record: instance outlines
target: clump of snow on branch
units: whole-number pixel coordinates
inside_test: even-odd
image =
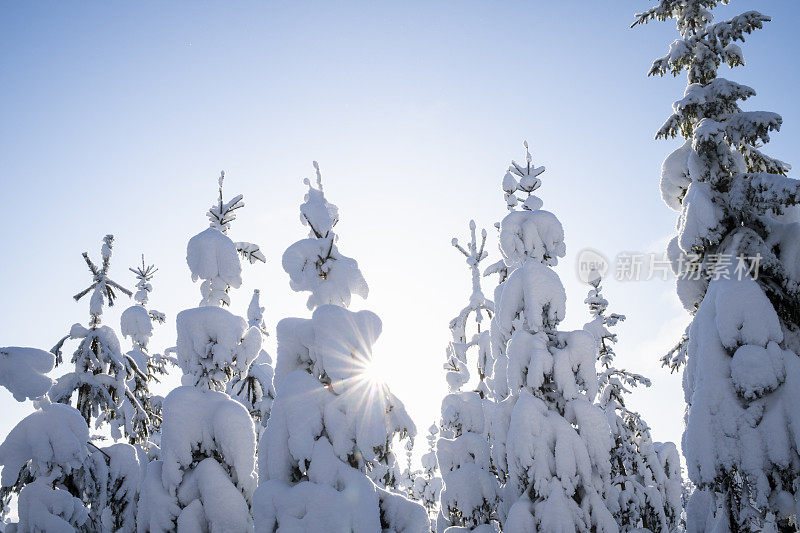
[[[52,353],[40,349],[25,347],[5,347],[0,349],[0,385],[9,390],[17,401],[23,401],[27,398],[33,400],[46,394],[54,382],[46,374],[53,369],[55,360]]]
[[[261,344],[261,335],[257,328],[248,327],[244,319],[220,307],[200,307],[182,311],[177,315],[176,322],[178,334],[177,343],[178,364],[184,373],[182,381],[184,385],[196,385],[204,388],[222,390],[225,384],[234,372],[246,372],[249,366],[258,354]]]

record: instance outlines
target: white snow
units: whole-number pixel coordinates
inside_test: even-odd
[[[241,265],[235,243],[226,235],[215,228],[211,227],[189,239],[187,247],[187,262],[191,272],[193,282],[202,279],[201,291],[203,298],[200,305],[220,305],[220,301],[229,304],[227,293],[229,287],[237,288],[241,286]]]
[[[184,373],[182,381],[184,385],[195,385],[211,388],[223,386],[228,379],[231,371],[245,372],[260,351],[261,335],[258,329],[254,327],[248,328],[244,319],[218,307],[200,307],[182,311],[177,315],[176,322],[178,335],[177,342],[178,363]]]
[[[145,307],[141,305],[135,305],[129,307],[123,311],[120,318],[121,334],[125,337],[129,337],[137,344],[146,346],[149,340],[152,335],[153,329],[152,321],[149,313]]]
[[[528,258],[549,265],[557,265],[559,257],[564,257],[566,251],[563,228],[557,218],[550,212],[538,209],[533,211],[513,211],[506,216],[501,223],[500,230],[500,248],[505,264],[509,267],[515,268],[521,266]]]
[[[22,402],[27,398],[32,400],[45,395],[54,382],[46,374],[54,368],[54,355],[49,352],[35,348],[23,347],[5,347],[0,349],[0,385],[9,390],[17,401]]]
[[[284,253],[282,259],[283,269],[290,275],[290,286],[295,292],[308,291],[312,293],[308,299],[307,305],[310,310],[320,305],[331,304],[347,307],[350,303],[352,294],[366,298],[368,294],[368,286],[361,273],[355,260],[341,254],[335,244],[333,237],[311,238],[298,241],[289,247]]]
[[[662,165],[660,186],[662,199],[670,208],[677,211],[681,211],[681,201],[685,195],[691,181],[689,174],[688,161],[689,157],[692,152],[692,143],[688,139],[681,147],[670,154],[664,161]]]
[[[19,533],[73,533],[86,523],[90,514],[79,498],[74,497],[66,490],[55,488],[45,479],[41,479],[28,484],[20,491],[18,505],[19,523],[10,527],[5,531]]]
[[[163,406],[162,462],[160,470],[163,489],[155,489],[170,496],[165,501],[147,500],[144,511],[140,511],[140,519],[163,528],[168,518],[176,520],[179,531],[195,531],[197,527],[214,531],[246,532],[252,530],[253,525],[249,507],[257,482],[255,467],[255,435],[252,418],[244,407],[223,393],[184,386],[175,389],[165,398]],[[146,485],[156,485],[155,472],[148,471]]]
[[[10,432],[0,447],[0,463],[3,467],[0,482],[4,487],[10,486],[15,482],[20,471],[26,464],[35,477],[44,477],[65,475],[82,467],[88,455],[87,444],[89,437],[88,427],[78,411],[71,406],[60,404],[49,404],[29,415],[17,424]]]

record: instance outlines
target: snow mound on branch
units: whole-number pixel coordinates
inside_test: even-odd
[[[602,479],[610,474],[608,459],[612,445],[609,429],[601,410],[584,399],[570,401],[565,415],[573,420],[559,416],[557,412],[550,411],[542,400],[522,390],[511,413],[506,444],[509,474],[505,490],[521,497],[510,507],[504,530],[515,532],[532,531],[576,531],[593,526],[599,531],[618,531],[616,523],[606,507],[599,492],[602,488]],[[578,487],[591,492],[580,497],[589,504],[581,508],[573,498]],[[525,493],[525,485],[531,482],[536,501],[531,501]]]
[[[275,384],[276,390],[287,374],[299,369],[304,369],[317,376],[327,375],[331,381],[339,382],[334,386],[337,392],[342,392],[339,388],[348,386],[348,379],[362,376],[372,358],[372,346],[382,331],[382,323],[377,315],[369,311],[352,312],[338,306],[327,305],[316,308],[311,319],[289,318],[281,320],[277,326],[278,352],[275,373]]]
[[[55,475],[66,475],[81,468],[88,455],[86,443],[89,439],[89,431],[86,423],[78,411],[69,405],[57,404],[50,404],[26,417],[13,428],[0,447],[0,463],[3,467],[0,482],[5,488],[14,484],[21,469],[27,464],[36,477]]]
[[[715,322],[723,346],[730,348],[746,344],[758,345],[764,347],[771,341],[782,342],[783,336],[778,317],[771,303],[757,283],[748,276],[741,279],[720,279],[716,281],[715,302],[716,313]]]
[[[477,393],[469,391],[448,394],[442,401],[441,414],[442,418],[441,423],[441,427],[446,427],[460,434],[468,432],[479,433],[483,433],[485,428],[485,418],[482,399]]]
[[[691,182],[689,174],[688,160],[691,153],[693,153],[691,140],[687,140],[682,146],[670,154],[664,161],[662,165],[660,188],[663,201],[672,209],[676,211],[681,211],[681,202],[684,197]]]
[[[495,507],[497,496],[497,481],[491,470],[490,448],[487,444],[485,434],[474,432],[466,432],[453,439],[440,438],[437,443],[437,456],[445,486],[441,494],[442,515],[449,516],[451,511],[459,510],[463,513],[472,511],[472,515],[459,517],[472,524],[480,522],[486,513],[485,509]]]
[[[146,346],[152,334],[153,328],[152,321],[148,312],[143,305],[135,305],[129,307],[121,314],[120,321],[121,332],[124,337],[129,337],[136,343]]]
[[[382,322],[376,314],[370,311],[353,312],[335,305],[326,305],[316,309],[312,317],[314,332],[313,357],[318,367],[329,377],[336,392],[341,393],[346,392],[341,388],[349,386],[362,377],[372,359],[372,346],[382,331]]]
[[[741,346],[737,349],[731,362],[731,377],[736,390],[745,399],[751,400],[774,390],[785,381],[786,371],[784,363],[784,351],[774,342],[770,342],[766,348],[753,345],[747,345]],[[794,356],[790,351],[787,355]]]
[[[558,332],[560,348],[556,349],[553,355],[553,379],[556,387],[567,400],[578,398],[584,393],[589,401],[593,401],[597,393],[598,385],[595,362],[596,352],[596,340],[592,334],[584,330],[577,330],[570,332]]]
[[[18,533],[35,533],[39,532],[56,533],[74,533],[79,527],[84,525],[89,517],[88,509],[84,507],[80,499],[72,496],[68,491],[53,487],[44,479],[40,479],[26,485],[19,494],[18,506],[19,522],[14,530]]]
[[[547,348],[547,342],[546,335],[542,332],[533,335],[523,330],[517,330],[513,335],[508,345],[507,352],[508,361],[507,370],[508,387],[512,390],[518,390],[524,388],[536,389],[544,383],[545,377],[552,373],[553,365],[553,358]]]
[[[430,521],[422,507],[399,496],[380,489],[362,473],[336,458],[333,449],[327,439],[321,438],[313,443],[309,459],[308,480],[292,485],[281,479],[272,479],[260,485],[256,492],[254,505],[257,528],[256,532],[345,531],[370,533],[375,531],[421,533],[428,531]]]
[[[136,503],[140,486],[145,477],[148,461],[147,455],[142,448],[125,443],[118,443],[93,452],[90,456],[92,476],[97,492],[94,496],[94,510],[100,514],[100,521],[106,531],[135,531]]]
[[[179,514],[181,510],[176,500],[164,487],[162,480],[163,463],[160,459],[148,463],[146,474],[140,489],[140,496],[138,501],[136,521],[138,533],[166,533],[174,530],[175,526],[174,520]]]
[[[500,249],[506,266],[513,268],[521,266],[529,258],[548,265],[557,265],[559,257],[563,257],[566,252],[563,229],[561,223],[552,213],[542,210],[526,211],[528,210],[510,212],[502,221],[500,227]]]
[[[253,524],[247,502],[242,496],[242,492],[230,482],[230,477],[221,464],[212,458],[206,458],[185,474],[177,494],[179,503],[184,507],[177,519],[178,531],[200,531],[209,523],[212,531],[246,532],[252,531]]]
[[[260,350],[259,354],[249,367],[247,374],[240,377],[235,376],[226,384],[226,393],[250,410],[251,414],[255,412],[259,415],[262,427],[266,425],[275,393],[273,382],[274,372],[269,354],[264,350]]]
[[[287,376],[279,386],[277,396],[273,403],[270,420],[259,447],[259,474],[262,479],[290,479],[295,465],[312,463],[314,447],[319,440],[324,428],[337,460],[346,464],[356,456],[361,461],[370,462],[374,468],[379,468],[377,451],[386,446],[386,437],[405,428],[413,428],[413,424],[402,405],[389,391],[381,389],[366,380],[357,380],[336,396],[307,371],[298,370]]]
[[[163,418],[170,423],[163,423],[162,448],[163,465],[162,476],[165,487],[176,487],[181,484],[184,471],[194,466],[194,452],[207,453],[218,453],[230,469],[230,478],[248,502],[256,486],[254,442],[241,436],[254,434],[253,422],[247,410],[240,404],[223,393],[212,391],[204,391],[191,387],[183,386],[175,389],[165,398],[163,405]],[[203,473],[195,475],[203,479],[216,479],[220,471],[205,466]]]
[[[8,389],[17,401],[23,401],[27,398],[34,399],[45,395],[54,382],[46,374],[52,370],[54,365],[54,357],[52,353],[40,349],[25,347],[5,347],[0,349],[0,385]]]
[[[692,252],[694,247],[702,247],[706,241],[717,242],[721,228],[721,223],[723,216],[721,208],[712,201],[712,194],[709,183],[694,181],[689,184],[685,197],[682,202],[682,210],[678,222],[679,246],[686,253]]]
[[[261,345],[261,336],[259,330],[255,327],[248,328],[244,319],[218,307],[201,307],[182,311],[176,317],[178,363],[184,373],[182,381],[184,385],[202,385],[211,388],[228,380],[228,371],[246,372],[249,366],[259,352]]]
[[[566,310],[566,293],[558,275],[551,269],[536,261],[528,261],[521,267],[515,270],[501,286],[502,290],[497,298],[495,319],[497,328],[492,328],[493,336],[498,329],[507,340],[514,329],[514,321],[523,312],[527,328],[535,332],[542,331],[545,325],[553,327],[564,318]]]
[[[311,291],[307,304],[309,310],[321,305],[330,304],[348,307],[353,293],[365,299],[368,295],[368,286],[358,266],[357,261],[341,254],[334,243],[335,235],[324,238],[309,238],[298,241],[287,248],[282,257],[282,267],[290,275],[290,287],[296,292]]]
[[[774,480],[766,474],[773,469],[784,469],[797,462],[800,420],[800,360],[794,352],[781,349],[777,343],[781,341],[780,329],[775,329],[777,319],[773,310],[762,305],[766,301],[759,287],[751,280],[715,280],[710,283],[707,295],[698,310],[689,332],[688,361],[683,380],[684,392],[689,407],[683,445],[690,476],[698,486],[713,485],[721,468],[730,471],[738,470],[747,477],[751,488],[750,496],[758,507],[781,496],[787,487],[773,487]],[[692,506],[699,506],[703,501],[692,499]]]
[[[187,247],[187,262],[191,272],[193,281],[200,279],[205,280],[201,289],[205,304],[213,304],[217,299],[227,302],[226,287],[238,288],[242,284],[241,265],[235,243],[228,237],[217,229],[209,228],[189,239]]]
[[[322,191],[309,186],[309,190],[304,197],[305,202],[300,205],[301,217],[301,223],[310,227],[310,232],[312,236],[321,237],[327,236],[338,221],[339,217],[337,206],[327,201]]]

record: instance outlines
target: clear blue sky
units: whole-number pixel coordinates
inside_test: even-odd
[[[521,140],[530,140],[536,163],[547,165],[540,196],[565,226],[568,254],[558,269],[569,295],[566,327],[578,327],[587,320],[583,287],[574,274],[575,254],[589,246],[613,256],[622,251],[661,251],[674,227],[676,214],[661,203],[658,188],[660,163],[677,143],[653,140],[653,135],[683,91],[684,79],[647,79],[651,59],[663,54],[676,34],[671,23],[628,29],[634,14],[651,3],[637,0],[550,2],[519,2],[0,2],[0,153],[3,198],[0,345],[29,345],[48,349],[76,322],[87,319],[87,304],[70,298],[90,282],[80,254],[84,249],[97,256],[102,235],[113,232],[118,240],[111,277],[131,287],[134,278],[127,270],[142,252],[160,266],[151,303],[170,317],[152,342],[156,349],[174,345],[174,314],[200,301],[184,261],[187,238],[207,227],[204,212],[214,199],[218,170],[228,171],[227,194],[244,193],[247,205],[232,228],[232,237],[261,244],[269,263],[246,268],[244,288],[233,294],[233,309],[244,312],[253,287],[261,287],[271,329],[284,316],[307,316],[305,297],[291,292],[279,259],[285,247],[304,235],[297,213],[313,158],[321,161],[328,198],[340,207],[340,250],[358,260],[371,287],[370,299],[353,307],[373,309],[384,319],[384,332],[375,349],[394,391],[406,404],[421,432],[436,418],[445,386],[441,366],[448,337],[447,323],[469,297],[469,275],[460,255],[448,244],[453,236],[465,237],[469,218],[490,229],[492,258],[498,258],[492,225],[506,213],[499,185],[510,158],[522,158]],[[655,385],[632,401],[649,419],[657,439],[680,440],[683,401],[678,378],[659,368],[657,358],[676,340],[687,317],[676,303],[672,282],[609,283],[605,291],[614,311],[627,314],[618,351],[621,364],[652,376]],[[743,46],[748,65],[729,76],[759,91],[746,108],[781,112],[785,127],[766,151],[793,164],[800,136],[797,2],[739,1],[719,14],[758,8],[776,19]],[[0,390],[0,437],[29,409]],[[107,315],[114,327],[127,301]],[[483,285],[490,295],[494,279]]]

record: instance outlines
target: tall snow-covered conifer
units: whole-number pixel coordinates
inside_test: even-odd
[[[238,400],[247,408],[257,425],[257,432],[259,436],[266,426],[275,394],[273,379],[274,372],[270,355],[262,348],[246,373],[239,373],[234,375],[227,385],[227,393],[233,398]],[[247,313],[249,327],[257,327],[263,338],[268,335],[263,316],[264,308],[260,304],[260,291],[255,288]]]
[[[39,409],[19,422],[9,433],[0,447],[0,463],[2,470],[0,493],[4,512],[13,493],[18,494],[17,505],[18,522],[12,526],[18,533],[41,532],[70,533],[84,527],[88,530],[99,530],[99,524],[91,524],[89,510],[86,505],[86,467],[89,455],[88,445],[89,429],[80,412],[71,406],[56,403],[51,404],[45,396],[39,403]]]
[[[201,307],[181,311],[176,318],[178,364],[183,371],[182,386],[172,390],[164,400],[160,460],[150,462],[142,487],[137,516],[138,533],[211,531],[242,532],[252,531],[251,499],[257,483],[255,468],[255,428],[247,409],[224,393],[227,381],[233,376],[246,374],[261,347],[261,333],[257,327],[249,327],[245,320],[222,307],[230,304],[229,289],[241,285],[240,252],[244,258],[263,260],[257,246],[247,243],[235,243],[226,234],[235,216],[232,211],[243,207],[242,195],[224,203],[222,193],[224,172],[219,179],[219,200],[209,211],[210,227],[190,239],[187,249],[187,261],[194,280],[203,279]]]
[[[587,331],[560,331],[556,328],[565,315],[566,294],[558,276],[551,268],[565,253],[563,229],[555,215],[541,209],[542,201],[532,193],[542,184],[539,178],[545,167],[534,167],[526,145],[526,164],[513,163],[502,183],[510,213],[500,223],[500,248],[504,265],[489,268],[506,276],[495,292],[495,312],[491,325],[492,354],[495,359],[492,396],[500,402],[494,406],[490,430],[493,465],[502,484],[498,512],[505,533],[583,531],[607,532],[619,530],[613,515],[617,504],[609,495],[611,487],[610,455],[613,444],[609,427],[603,412],[594,402],[598,387],[595,360],[597,351],[595,338]],[[517,191],[528,195],[521,200],[516,195]]]
[[[153,332],[153,322],[164,324],[165,315],[154,309],[149,310],[146,308],[152,288],[151,280],[158,269],[153,265],[147,265],[142,254],[142,265],[128,269],[136,275],[137,283],[137,291],[133,297],[138,304],[128,307],[122,314],[120,320],[121,332],[124,337],[130,337],[133,345],[132,349],[125,354],[127,362],[132,371],[128,384],[134,395],[148,414],[149,423],[148,436],[157,446],[160,439],[158,432],[161,420],[161,405],[163,398],[151,394],[150,385],[159,381],[158,377],[167,374],[166,364],[174,361],[168,357],[158,353],[151,353],[148,345]]]
[[[488,329],[480,330],[484,317],[492,318],[493,302],[485,297],[480,286],[480,264],[487,256],[485,249],[486,231],[482,230],[479,244],[474,221],[470,221],[470,240],[464,249],[454,237],[452,243],[465,257],[472,277],[472,290],[468,303],[450,323],[452,340],[448,346],[445,367],[450,393],[443,399],[441,411],[441,437],[437,443],[437,455],[444,485],[436,528],[440,531],[452,526],[469,530],[480,529],[491,531],[498,500],[498,483],[491,470],[490,447],[488,440],[487,407],[489,390],[486,381],[490,370],[491,357],[490,334]],[[468,355],[473,353],[477,362],[478,380],[475,391],[461,391],[469,379]],[[469,339],[467,329],[475,330]]]
[[[282,263],[290,278],[291,287],[297,291],[309,291],[308,307],[314,311],[311,319],[285,318],[277,326],[278,351],[275,372],[276,395],[267,426],[259,443],[259,485],[254,502],[257,531],[342,531],[363,532],[388,531],[421,533],[428,530],[428,519],[424,509],[395,492],[397,466],[391,445],[395,437],[413,436],[415,429],[402,404],[384,385],[368,379],[366,372],[372,357],[372,346],[381,331],[381,320],[370,311],[351,312],[347,308],[353,294],[367,296],[367,286],[355,260],[341,254],[336,244],[338,238],[333,229],[338,220],[338,208],[325,199],[318,166],[315,161],[316,187],[305,181],[309,188],[301,207],[301,220],[309,229],[309,237],[292,244],[284,254]]]
[[[655,135],[658,139],[681,136],[686,142],[663,162],[661,181],[662,197],[669,207],[679,211],[678,233],[667,249],[678,279],[677,292],[684,306],[694,317],[682,341],[663,361],[675,370],[686,363],[683,379],[687,407],[683,447],[690,478],[697,488],[687,506],[688,531],[796,531],[800,506],[800,347],[800,255],[800,217],[796,206],[800,198],[800,182],[786,177],[790,166],[763,153],[760,148],[781,125],[781,117],[773,112],[743,111],[738,103],[756,94],[753,89],[717,76],[722,62],[732,67],[744,64],[742,52],[736,43],[771,19],[753,10],[716,23],[710,10],[726,0],[660,0],[654,7],[636,16],[635,24],[675,18],[680,37],[671,44],[668,54],[653,63],[649,75],[687,74],[687,88],[682,98],[673,103],[673,113]]]
[[[625,402],[625,396],[630,392],[628,387],[649,386],[651,382],[645,377],[623,369],[616,368],[614,364],[615,353],[613,345],[617,342],[617,335],[609,330],[626,317],[614,313],[606,314],[608,303],[602,294],[600,275],[595,275],[589,280],[592,286],[585,300],[593,317],[583,328],[593,334],[600,344],[597,358],[600,365],[597,403],[603,408],[610,426],[614,442],[611,452],[611,498],[616,494],[619,505],[614,514],[621,531],[639,531],[642,527],[652,532],[670,532],[679,530],[682,510],[682,484],[680,463],[677,449],[673,443],[653,443],[650,433],[650,429],[639,413],[629,409]]]
[[[102,263],[99,267],[90,259],[88,253],[84,252],[83,257],[92,275],[92,284],[73,298],[77,301],[90,292],[90,319],[88,329],[79,324],[73,325],[68,336],[61,340],[54,348],[57,364],[61,359],[61,348],[66,339],[81,340],[71,360],[74,365],[74,370],[60,377],[48,394],[53,402],[69,403],[75,395],[75,406],[89,426],[100,427],[105,421],[109,424],[112,436],[117,439],[122,436],[121,429],[131,442],[141,442],[147,440],[150,426],[150,420],[146,409],[129,385],[129,380],[144,377],[133,362],[122,353],[118,337],[112,328],[101,324],[104,305],[112,306],[119,292],[131,297],[131,293],[108,277],[113,247],[113,235],[106,235],[101,250]]]
[[[46,374],[53,369],[55,361],[54,354],[39,349],[23,347],[0,348],[0,384],[8,389],[18,401],[33,400],[36,411],[19,422],[0,445],[0,465],[2,469],[0,480],[0,518],[8,531],[71,531],[86,524],[89,519],[89,511],[84,504],[84,471],[89,452],[87,445],[89,438],[88,426],[78,411],[69,405],[51,404],[46,395],[53,382]],[[16,522],[7,523],[13,494],[17,496]]]
[[[428,448],[426,453],[421,456],[422,470],[413,475],[412,486],[412,499],[421,503],[425,508],[431,518],[432,531],[435,531],[436,518],[438,511],[440,496],[444,484],[438,473],[438,462],[436,452],[439,429],[435,423],[429,427],[426,439]]]
[[[6,361],[17,360],[11,375],[16,382],[12,392],[34,398],[37,411],[22,420],[11,432],[0,448],[0,462],[3,466],[0,494],[4,506],[8,506],[10,493],[18,493],[17,523],[10,529],[18,532],[61,531],[110,531],[128,533],[135,531],[136,502],[148,460],[145,450],[138,443],[146,444],[154,423],[149,409],[146,379],[131,354],[122,355],[116,335],[112,329],[101,325],[102,308],[106,302],[113,304],[117,291],[131,294],[108,278],[113,238],[109,235],[104,239],[102,267],[98,267],[84,254],[85,259],[93,275],[93,284],[75,297],[76,301],[92,291],[89,329],[76,324],[69,335],[60,341],[53,351],[59,358],[62,345],[67,338],[82,339],[73,359],[75,371],[65,374],[50,390],[47,397],[41,387],[51,380],[40,374],[53,368],[53,354],[27,348],[8,348],[0,350]],[[112,436],[119,437],[120,426],[135,445],[119,443],[101,447],[90,441],[88,424],[93,417],[97,427],[104,421],[110,422]],[[77,390],[78,409],[66,405]],[[146,346],[146,338],[138,336],[139,346]],[[50,397],[63,403],[51,404]]]

